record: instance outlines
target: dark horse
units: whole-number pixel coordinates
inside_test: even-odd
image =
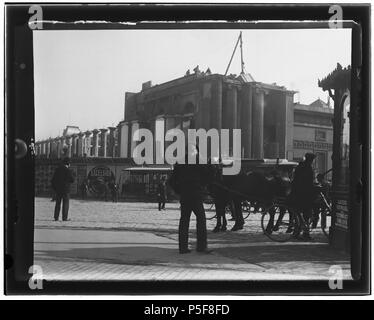
[[[271,203],[275,197],[284,197],[290,192],[290,178],[282,177],[276,169],[272,171],[269,178],[264,173],[256,172],[251,172],[247,174],[231,175],[222,175],[222,168],[216,164],[213,182],[208,185],[208,190],[214,201],[216,209],[217,223],[214,232],[225,231],[227,227],[227,221],[225,215],[225,209],[228,204],[232,203],[236,218],[234,227],[231,230],[234,231],[242,229],[244,224],[241,205],[244,200],[248,201],[257,208],[266,206]]]

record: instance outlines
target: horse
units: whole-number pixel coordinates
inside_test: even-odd
[[[269,178],[264,173],[258,172],[241,173],[237,175],[222,175],[222,171],[220,167],[216,165],[214,179],[208,186],[208,190],[213,199],[216,210],[217,222],[213,232],[226,231],[227,227],[227,221],[225,215],[225,209],[228,204],[233,203],[234,212],[236,217],[235,224],[231,230],[236,231],[242,229],[244,224],[244,220],[242,214],[242,201],[246,200],[256,207],[265,206],[269,205],[275,197],[285,197],[290,191],[291,184],[289,178],[281,176],[277,170],[273,170]]]

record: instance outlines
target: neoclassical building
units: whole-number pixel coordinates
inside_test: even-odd
[[[126,92],[125,98],[124,119],[118,126],[119,152],[120,157],[127,158],[131,156],[136,144],[132,137],[135,131],[140,128],[148,128],[154,135],[158,129],[164,132],[173,128],[179,128],[184,131],[191,129],[241,129],[241,158],[259,159],[266,158],[292,158],[294,121],[293,108],[293,100],[294,92],[275,84],[267,84],[256,82],[250,74],[224,76],[219,74],[211,74],[209,68],[206,72],[202,72],[196,67],[193,74],[187,72],[185,76],[168,82],[153,86],[150,81],[144,83],[140,92]]]

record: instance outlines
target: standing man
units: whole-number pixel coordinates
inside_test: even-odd
[[[88,179],[84,179],[84,180],[81,185],[81,189],[82,199],[84,199],[85,200],[87,196],[88,185],[87,180]]]
[[[180,195],[181,211],[181,215],[179,225],[179,250],[180,254],[185,254],[191,252],[188,247],[189,226],[191,213],[193,211],[196,217],[197,241],[197,251],[203,253],[210,253],[211,251],[207,249],[207,235],[205,211],[203,204],[203,188],[207,185],[209,178],[206,166],[198,164],[198,148],[192,144],[190,150],[186,150],[186,164],[176,164],[169,182],[172,188]],[[197,164],[188,164],[188,151],[191,152],[190,157],[197,157]]]
[[[116,185],[115,179],[111,179],[108,185],[109,187],[110,193],[111,191],[112,202],[117,202],[118,198],[118,192],[117,183]]]
[[[295,168],[294,177],[292,183],[291,198],[297,210],[301,211],[305,220],[309,220],[312,216],[313,200],[314,202],[315,197],[314,178],[314,174],[312,166],[314,160],[316,156],[312,153],[305,153],[305,160],[299,163],[299,165]],[[305,240],[310,240],[309,228],[304,228],[302,238]]]
[[[164,175],[161,179],[161,180],[158,185],[158,211],[165,210],[165,206],[167,195],[166,178]]]
[[[62,200],[62,220],[67,222],[68,218],[69,202],[70,184],[74,182],[74,178],[72,173],[70,169],[70,162],[69,158],[64,158],[62,163],[55,171],[52,180],[52,187],[55,192],[56,196],[56,201],[54,213],[54,217],[55,221],[58,221],[60,212],[61,202]]]

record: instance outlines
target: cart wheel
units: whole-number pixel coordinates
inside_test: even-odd
[[[287,207],[275,204],[268,208],[262,215],[261,222],[261,226],[264,233],[269,238],[274,241],[281,242],[285,242],[290,240],[293,236],[295,231],[299,230],[300,226],[299,218],[296,214],[292,214]]]

